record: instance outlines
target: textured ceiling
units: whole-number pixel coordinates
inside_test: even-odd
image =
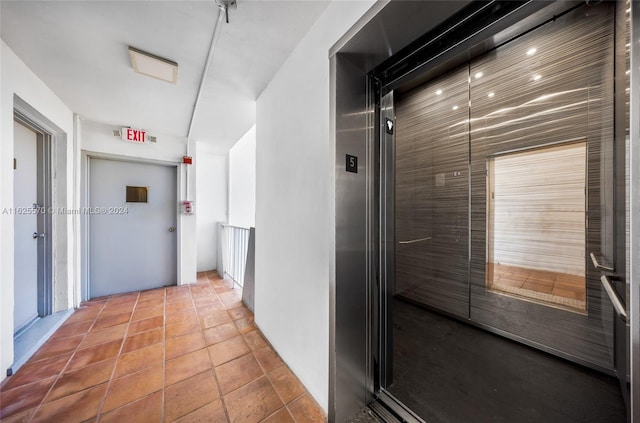
[[[117,126],[126,125],[177,136],[186,136],[193,106],[219,11],[213,0],[201,1],[11,1],[1,0],[0,5],[2,39],[71,109],[85,119]],[[231,14],[229,25],[223,22],[192,130],[192,140],[209,142],[213,148],[221,152],[227,151],[255,122],[255,100],[293,49],[326,7],[327,1],[239,1],[237,11]],[[172,84],[133,73],[126,48],[130,45],[176,62],[179,66],[177,85]]]

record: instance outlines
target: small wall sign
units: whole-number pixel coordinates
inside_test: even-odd
[[[358,157],[356,156],[348,155],[347,153],[346,158],[346,170],[347,172],[358,173]]]
[[[121,132],[121,136],[123,140],[136,143],[146,143],[147,139],[147,131],[131,128],[122,128]]]

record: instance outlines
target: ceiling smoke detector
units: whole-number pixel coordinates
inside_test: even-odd
[[[225,12],[226,23],[229,23],[229,11],[233,12],[233,11],[237,10],[237,1],[235,0],[216,0],[216,2],[217,6]]]

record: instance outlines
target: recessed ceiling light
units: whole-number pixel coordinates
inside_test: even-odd
[[[162,58],[135,48],[130,46],[129,49],[129,54],[132,66],[135,72],[175,84],[177,80],[178,64],[170,60]]]
[[[476,72],[478,73],[474,73],[476,74],[474,75],[476,79],[478,79],[482,77],[483,76],[483,72]]]
[[[527,55],[531,56],[535,54],[537,52],[537,48],[533,47],[531,48],[527,51]]]
[[[436,91],[436,95],[440,95],[444,92],[440,89],[439,89]]]
[[[458,110],[459,107],[456,105],[455,104],[452,108],[453,111]]]
[[[539,74],[534,74],[532,77],[533,81],[537,81],[541,79],[541,75]]]
[[[489,92],[488,95],[489,98],[491,98],[495,96],[495,93],[493,92]]]

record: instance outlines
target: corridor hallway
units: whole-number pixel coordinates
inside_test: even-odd
[[[325,415],[298,380],[268,344],[254,323],[253,314],[241,302],[241,290],[232,288],[233,281],[223,279],[215,272],[199,273],[197,284],[163,288],[99,298],[84,303],[20,370],[3,382],[0,395],[0,419],[3,423],[26,422],[243,422],[285,422],[300,423],[325,422]]]

